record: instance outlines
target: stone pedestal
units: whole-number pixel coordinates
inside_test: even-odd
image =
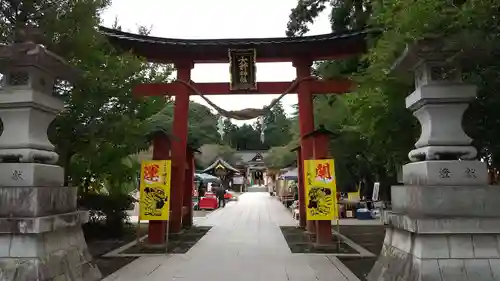
[[[53,95],[55,77],[62,78],[74,72],[63,60],[40,46],[32,43],[22,43],[6,46],[0,46],[0,69],[4,75],[3,87],[0,91],[0,115],[3,131],[0,137],[0,281],[66,280],[99,280],[101,276],[88,251],[81,227],[88,219],[88,212],[77,210],[77,188],[64,186],[64,169],[54,164],[58,161],[58,156],[47,136],[47,129],[58,112],[63,109],[63,102]]]
[[[409,47],[397,67],[408,67],[416,72],[416,89],[406,100],[407,106],[420,121],[423,133],[408,157],[414,162],[403,166],[403,186],[392,186],[392,210],[385,218],[388,225],[384,244],[379,257],[366,280],[373,281],[460,281],[489,281],[500,280],[500,189],[496,186],[489,186],[486,163],[473,160],[478,152],[470,145],[472,141],[464,132],[461,125],[462,115],[471,100],[475,98],[475,87],[462,82],[457,62],[449,58],[457,58],[456,53],[451,50],[443,50],[445,45],[430,41],[424,41]]]
[[[468,280],[472,281],[493,280],[500,280],[500,189],[496,186],[485,185],[485,176],[474,179],[466,176],[467,180],[463,180],[462,172],[470,175],[470,170],[474,169],[482,175],[486,175],[486,164],[478,161],[439,161],[406,164],[403,170],[405,176],[417,170],[423,175],[429,175],[425,182],[414,176],[402,186],[393,186],[392,191],[392,211],[386,218],[388,226],[382,251],[374,267],[368,276],[368,280],[400,281]],[[444,178],[440,162],[444,162],[444,169],[449,169],[448,177]],[[445,181],[450,181],[449,185],[443,185]],[[416,169],[415,164],[421,169]]]

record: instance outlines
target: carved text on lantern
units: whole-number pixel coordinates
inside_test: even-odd
[[[16,181],[23,180],[23,171],[19,170],[14,170],[12,174],[11,179]]]
[[[440,179],[441,178],[450,178],[451,172],[448,168],[441,168],[439,172]]]
[[[468,168],[465,170],[465,174],[467,178],[477,179],[475,178],[477,178],[476,174],[476,170],[472,168]]]

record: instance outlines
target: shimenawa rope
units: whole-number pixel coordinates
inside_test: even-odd
[[[273,107],[285,96],[295,89],[302,81],[314,79],[314,77],[305,77],[298,79],[294,80],[290,86],[277,98],[273,100],[268,106],[264,106],[262,109],[254,108],[248,108],[240,110],[234,111],[229,111],[222,108],[218,106],[207,98],[200,92],[190,83],[183,80],[178,79],[173,82],[179,82],[187,87],[197,95],[198,95],[203,99],[220,114],[225,117],[238,120],[248,120],[256,118],[260,116],[266,115],[270,110]]]

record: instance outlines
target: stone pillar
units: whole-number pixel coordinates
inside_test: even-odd
[[[392,212],[387,215],[388,226],[382,252],[367,279],[371,281],[412,280],[467,280],[471,281],[490,280],[500,280],[500,189],[496,186],[488,186],[487,167],[485,163],[475,160],[476,150],[471,145],[472,140],[464,133],[461,123],[462,116],[470,101],[476,97],[476,86],[463,83],[458,60],[460,52],[445,47],[446,41],[425,40],[408,47],[404,55],[398,62],[396,67],[414,70],[416,89],[406,98],[406,107],[411,110],[421,123],[422,133],[413,150],[408,154],[412,163],[403,166],[403,176],[404,186],[392,186]]]
[[[64,103],[53,94],[55,78],[67,80],[77,73],[60,58],[43,47],[32,43],[19,43],[0,47],[0,71],[4,74],[3,87],[0,91],[0,113],[3,129],[0,139],[0,279],[21,281],[42,280],[99,280],[101,276],[88,251],[81,227],[88,219],[88,211],[77,211],[77,188],[64,186],[64,169],[54,164],[58,161],[58,156],[47,136],[47,129],[54,118],[64,107]]]

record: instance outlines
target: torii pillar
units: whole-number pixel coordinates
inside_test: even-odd
[[[153,153],[153,160],[169,160],[170,156],[171,142],[166,132],[159,130],[152,133]],[[167,221],[155,220],[150,220],[148,227],[148,244],[153,245],[164,245],[166,242],[166,225]]]
[[[184,189],[183,200],[183,211],[182,224],[183,228],[188,229],[192,227],[193,223],[193,212],[192,201],[194,186],[194,176],[195,170],[194,153],[199,151],[195,149],[188,148],[186,160],[185,177]]]
[[[327,129],[322,125],[320,125],[318,131],[317,129],[304,137],[313,141],[313,159],[330,159],[329,146],[330,136],[334,136],[335,134]],[[321,245],[326,245],[332,243],[332,229],[331,220],[319,220],[315,222],[316,238],[316,244]],[[339,208],[336,205],[335,208]],[[333,195],[336,196],[336,194]]]
[[[314,119],[312,93],[310,86],[310,81],[304,80],[297,86],[299,122],[299,126],[301,138],[301,162],[313,158],[313,143],[311,138],[304,138],[306,135],[314,131]],[[312,59],[297,59],[293,61],[293,65],[296,69],[297,79],[303,79],[311,76]],[[304,210],[304,213],[300,213],[300,219],[305,220],[305,193],[304,182],[300,183],[299,180],[299,211]],[[315,225],[314,221],[305,221],[304,222],[307,231],[311,234],[315,233]],[[298,172],[303,173],[303,169]]]
[[[185,165],[187,158],[187,143],[188,127],[189,105],[189,100],[190,90],[186,87],[180,87],[176,92],[174,104],[173,135],[179,139],[172,143],[172,164],[171,199],[170,233],[179,233],[182,229],[182,221],[183,197],[185,186],[186,173],[185,169]],[[177,70],[177,79],[187,81],[191,81],[191,71],[194,66],[193,61],[184,60],[175,62],[175,66]]]

